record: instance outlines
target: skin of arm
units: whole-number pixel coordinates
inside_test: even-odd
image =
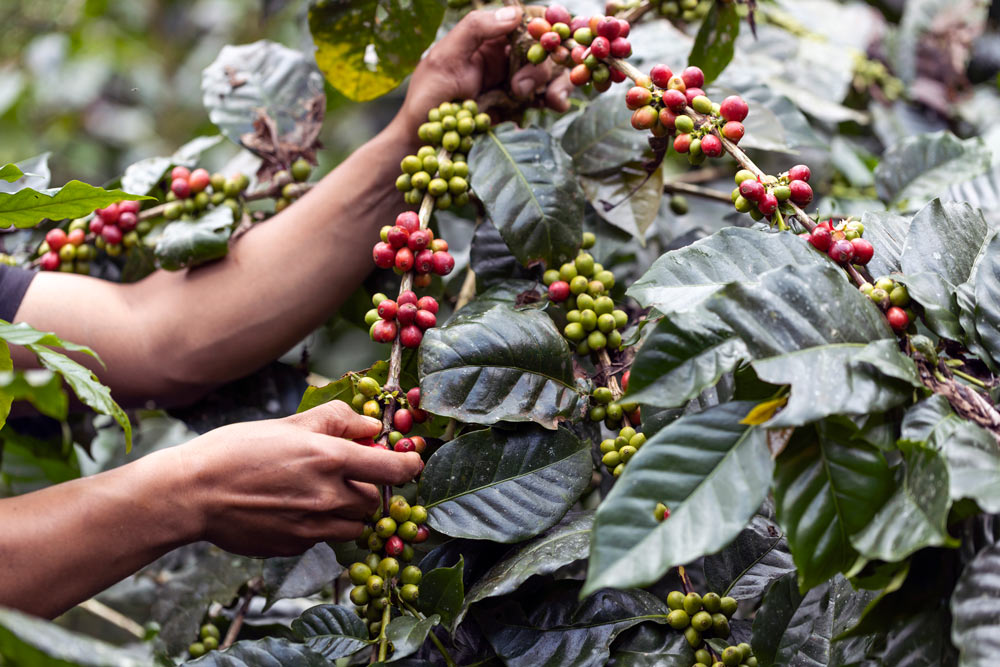
[[[189,403],[216,385],[242,377],[285,352],[324,321],[352,293],[372,268],[371,245],[381,226],[391,223],[403,208],[399,193],[389,185],[397,178],[401,158],[417,149],[416,131],[428,109],[442,101],[474,96],[505,78],[507,34],[520,23],[520,9],[471,12],[449,35],[434,46],[414,73],[405,102],[390,126],[344,161],[295,204],[244,235],[223,260],[186,272],[159,271],[134,284],[119,284],[64,273],[42,272],[31,283],[15,319],[94,349],[108,366],[104,370],[82,355],[77,360],[90,364],[118,400],[132,405],[154,400],[166,405]],[[550,105],[565,109],[569,83],[562,77],[548,86],[552,68],[532,67],[518,71],[512,82],[513,90],[544,91]],[[15,366],[24,367],[38,363],[25,350],[14,350]]]

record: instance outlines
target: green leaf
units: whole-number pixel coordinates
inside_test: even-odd
[[[508,543],[521,541],[539,534],[558,522],[589,484],[592,467],[589,442],[579,440],[570,430],[547,431],[534,425],[523,425],[512,431],[490,428],[463,435],[443,445],[429,460],[421,476],[419,492],[429,512],[428,523],[436,530],[452,537],[463,537]]]
[[[435,613],[439,615],[443,623],[451,626],[456,616],[462,608],[465,595],[463,581],[464,557],[460,556],[457,564],[451,567],[438,567],[424,574],[419,585],[419,597],[415,605],[417,609],[426,615]]]
[[[127,192],[138,194],[149,194],[163,179],[167,170],[173,165],[181,165],[193,168],[204,151],[218,144],[224,139],[224,135],[219,134],[196,137],[177,149],[171,157],[155,156],[140,160],[126,167],[121,179],[121,188]]]
[[[582,177],[581,181],[588,200],[601,218],[628,233],[643,243],[648,229],[659,215],[663,193],[663,176],[660,168],[650,175],[641,163],[632,163],[611,174],[599,177]]]
[[[1000,234],[991,240],[981,261],[977,266],[974,279],[975,306],[974,311],[974,324],[978,342],[989,356],[994,365],[1000,363],[1000,255]]]
[[[829,660],[830,642],[833,631],[833,590],[845,581],[841,578],[833,583],[824,583],[804,594],[800,593],[794,573],[790,573],[776,581],[767,594],[753,621],[752,640],[754,654],[763,665],[787,667],[802,665],[827,665]]]
[[[951,503],[949,492],[949,473],[943,456],[935,450],[917,443],[901,441],[900,446],[905,462],[905,474],[895,492],[864,529],[852,536],[851,543],[865,558],[896,562],[927,546],[957,546],[957,541],[947,533],[947,518]]]
[[[950,185],[964,181],[983,173],[990,168],[991,153],[981,138],[959,139],[946,130],[933,133],[908,136],[892,146],[886,151],[875,171],[876,189],[881,200],[902,205],[913,211],[944,192]]]
[[[0,416],[4,421],[9,413],[10,400],[27,400],[41,413],[58,420],[65,420],[68,412],[68,398],[63,388],[62,381],[59,375],[48,370],[0,371],[0,405],[7,405],[6,410],[0,410]]]
[[[961,418],[953,412],[947,400],[938,393],[911,407],[904,417],[902,425],[902,438],[915,441],[923,441],[943,454],[947,464],[951,500],[956,501],[966,498],[974,500],[983,511],[990,513],[1000,512],[1000,452],[997,447],[997,441],[989,432],[970,421]]]
[[[703,20],[693,45],[688,61],[690,65],[701,67],[705,75],[705,85],[709,84],[717,78],[731,61],[735,51],[735,45],[740,29],[740,17],[735,4],[730,2],[713,2],[710,10]]]
[[[628,163],[640,161],[649,149],[648,140],[631,126],[631,112],[624,103],[623,94],[603,94],[586,106],[567,128],[561,140],[562,147],[571,156],[575,170],[578,174],[591,176],[612,173]]]
[[[79,478],[81,474],[77,453],[74,449],[65,450],[60,442],[54,443],[18,433],[7,426],[0,434],[2,441],[2,467],[0,467],[0,497],[8,497],[20,495]]]
[[[734,401],[683,417],[663,428],[642,446],[597,511],[585,593],[604,587],[621,588],[651,584],[669,569],[721,549],[740,533],[766,496],[770,484],[773,466],[763,430],[739,423],[754,404]],[[652,512],[659,501],[665,504],[672,513],[668,521],[657,522]]]
[[[961,651],[959,667],[984,667],[996,663],[996,657],[1000,652],[1000,543],[995,543],[980,551],[965,568],[958,580],[951,598],[952,627],[951,632],[952,643]]]
[[[933,200],[913,216],[900,261],[903,273],[908,275],[926,272],[937,274],[954,286],[968,280],[978,257],[986,248],[991,236],[991,232],[980,210],[963,203]]]
[[[11,609],[0,608],[0,659],[11,665],[21,665],[35,667],[147,667],[155,662],[148,649],[142,646],[131,649],[120,648],[77,633],[71,632],[54,623],[21,613]]]
[[[694,650],[690,646],[682,633],[675,631],[671,628],[647,623],[642,623],[622,634],[612,648],[612,664],[616,667],[690,667],[694,662]]]
[[[600,591],[581,601],[576,599],[577,588],[567,588],[561,596],[550,595],[544,605],[536,605],[527,613],[512,602],[501,602],[495,605],[482,605],[474,609],[474,614],[494,649],[504,662],[511,667],[597,667],[605,664],[610,653],[610,646],[619,633],[644,621],[664,622],[668,610],[663,602],[647,592],[639,590],[620,591],[612,590]]]
[[[323,80],[312,59],[299,51],[265,39],[249,44],[224,46],[217,57],[202,73],[202,99],[211,121],[230,140],[261,156],[275,149],[264,148],[268,142],[282,142],[281,151],[310,149],[322,122],[326,105]],[[264,116],[272,125],[265,130],[265,142],[252,141],[258,133],[256,124]]]
[[[866,267],[873,277],[878,277],[900,271],[900,259],[910,226],[910,218],[895,213],[887,212],[867,211],[862,216],[861,221],[864,226],[864,238],[870,241],[876,249],[874,256]]]
[[[161,267],[169,271],[174,271],[194,266],[220,258],[227,254],[229,246],[229,239],[233,229],[233,210],[226,206],[219,206],[210,210],[196,221],[177,221],[169,223],[164,229],[155,246],[154,253]]]
[[[342,94],[353,101],[365,101],[377,98],[397,87],[416,67],[423,52],[433,42],[444,13],[444,4],[438,0],[414,0],[407,2],[384,0],[318,0],[309,9],[309,28],[316,46],[316,61],[328,82]]]
[[[923,319],[929,329],[940,336],[954,340],[961,340],[963,335],[954,288],[940,274],[929,272],[893,276],[893,278],[905,285],[912,300],[918,303],[923,309]]]
[[[318,653],[328,660],[333,660],[351,655],[370,644],[368,628],[365,622],[352,610],[343,606],[326,604],[312,607],[292,622],[291,626],[294,633],[303,641],[308,648]]]
[[[757,515],[745,529],[723,550],[705,557],[703,564],[708,591],[730,596],[738,600],[756,599],[763,595],[774,580],[795,569],[787,542],[774,523],[765,517]]]
[[[423,644],[432,628],[440,622],[440,617],[436,614],[420,620],[408,615],[399,616],[391,620],[386,630],[386,636],[393,646],[393,654],[386,662],[392,662],[408,656],[418,651]]]
[[[26,228],[33,227],[45,219],[56,220],[82,217],[88,215],[97,209],[122,200],[144,200],[152,198],[133,194],[118,190],[107,190],[74,180],[53,192],[40,192],[30,188],[23,188],[12,194],[0,192],[0,227],[9,227]]]
[[[26,346],[33,344],[55,347],[59,347],[71,352],[80,352],[85,353],[100,361],[96,353],[88,347],[76,344],[62,339],[50,332],[43,332],[35,329],[26,323],[22,322],[14,324],[0,319],[0,339],[8,344]],[[0,370],[11,370],[11,367],[4,368],[0,367]]]
[[[465,315],[464,309],[454,321],[426,331],[419,353],[419,367],[422,408],[435,414],[451,417],[467,423],[492,424],[501,421],[532,421],[554,430],[559,421],[580,418],[586,405],[574,375],[572,358],[568,346],[548,315],[535,310],[518,310],[501,304],[481,314]]]
[[[575,257],[580,243],[584,205],[584,194],[574,176],[570,157],[549,133],[537,127],[520,129],[512,123],[503,123],[477,141],[469,156],[470,184],[513,254],[525,265],[541,260],[549,266],[556,266]]]
[[[648,405],[667,408],[680,407],[707,388],[715,385],[723,374],[733,371],[741,360],[750,357],[745,344],[713,314],[702,311],[688,313],[676,313],[662,318],[641,344],[632,367],[628,392],[629,400]]]
[[[265,611],[277,601],[282,599],[304,597],[311,595],[319,591],[340,573],[343,569],[337,562],[335,554],[326,543],[318,543],[299,556],[269,558],[264,563],[262,573],[263,585],[263,593],[266,597]]]
[[[826,265],[827,261],[806,242],[792,234],[775,234],[749,229],[732,227],[725,229],[683,248],[668,252],[657,259],[646,273],[628,288],[626,293],[645,307],[653,307],[664,313],[691,309],[728,284],[737,281],[757,281],[762,273],[787,264],[812,265]]]
[[[24,175],[23,171],[15,164],[8,163],[0,166],[0,180],[11,182],[18,180]]]
[[[203,667],[329,667],[329,663],[325,657],[302,644],[294,643],[286,639],[268,637],[260,640],[245,640],[237,642],[224,651],[211,651],[196,660],[188,661],[182,664]]]
[[[774,494],[778,521],[784,530],[797,568],[800,588],[808,589],[849,568],[857,558],[849,538],[866,526],[893,493],[893,476],[880,450],[855,437],[856,429],[846,420],[828,420],[814,427],[798,429],[776,463]]]
[[[452,625],[457,627],[473,604],[482,600],[512,593],[532,576],[550,574],[568,564],[587,558],[589,550],[594,517],[592,512],[574,511],[566,514],[560,522],[543,533],[515,548],[477,580],[469,590]]]

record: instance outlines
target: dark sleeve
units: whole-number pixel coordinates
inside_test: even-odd
[[[0,318],[9,322],[13,320],[28,287],[37,272],[0,263]]]

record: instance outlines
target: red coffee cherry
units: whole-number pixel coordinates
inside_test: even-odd
[[[412,282],[413,286],[417,288],[423,288],[428,287],[431,283],[432,279],[430,273],[422,273],[414,276]]]
[[[626,372],[622,375],[621,386],[623,391],[627,391],[630,378],[630,369],[625,371]]]
[[[854,248],[853,244],[845,239],[841,239],[833,242],[827,254],[835,261],[842,264],[850,263],[854,255]]]
[[[418,299],[417,305],[419,309],[428,311],[434,314],[438,313],[439,305],[436,299],[430,296],[425,296]]]
[[[435,313],[425,310],[418,310],[416,314],[415,323],[420,329],[425,330],[432,328],[437,325]]]
[[[576,64],[582,64],[585,59],[587,51],[586,47],[580,45],[576,45],[570,52],[570,56],[572,61]]]
[[[796,165],[789,169],[788,174],[789,181],[809,181],[811,174],[809,167],[805,165]]]
[[[631,119],[631,125],[637,130],[646,130],[650,129],[656,125],[658,118],[658,113],[654,107],[647,105],[633,111]]]
[[[126,213],[126,212],[138,215],[141,207],[140,202],[132,200],[125,200],[117,203],[117,206],[119,213]]]
[[[129,232],[136,228],[138,222],[138,218],[134,213],[128,212],[121,212],[118,219],[117,226],[124,232]]]
[[[60,228],[55,228],[46,233],[45,239],[49,246],[50,250],[58,252],[68,241],[68,237],[65,231]]]
[[[189,178],[191,174],[190,170],[186,167],[178,165],[173,168],[171,172],[171,179],[174,180],[180,179],[185,180]]]
[[[687,104],[691,104],[695,97],[701,96],[705,96],[705,92],[701,89],[696,87],[687,87],[684,92]]]
[[[712,134],[708,134],[702,138],[701,149],[704,154],[709,157],[718,157],[722,155],[723,149],[721,141],[718,137]]]
[[[68,233],[67,238],[68,243],[75,246],[79,246],[83,244],[85,240],[86,235],[84,230],[78,228],[74,229]]]
[[[594,38],[594,39],[590,46],[592,55],[597,58],[602,60],[608,57],[611,52],[611,43],[609,39],[601,36]]]
[[[178,198],[183,199],[189,197],[191,194],[191,189],[188,181],[184,179],[174,179],[171,184],[171,190]]]
[[[421,392],[419,387],[414,387],[406,392],[407,401],[412,408],[419,408]]]
[[[676,136],[673,145],[674,149],[679,153],[686,153],[690,150],[691,140],[691,134],[680,134]]]
[[[610,55],[616,58],[628,58],[632,53],[632,49],[629,40],[624,37],[620,36],[611,41],[610,48]]]
[[[568,25],[572,22],[573,18],[569,11],[563,6],[558,4],[554,4],[547,7],[544,14],[546,20],[551,24],[560,23],[564,23]]]
[[[393,451],[403,453],[408,452],[415,451],[416,449],[412,439],[408,438],[401,438],[393,447]]]
[[[400,328],[400,342],[404,347],[413,349],[419,347],[423,334],[419,327],[414,324],[411,324]]]
[[[410,439],[413,441],[415,448],[418,454],[422,454],[426,448],[426,441],[423,437],[419,436],[412,436]]]
[[[804,206],[808,204],[812,201],[813,195],[812,189],[806,181],[802,180],[794,180],[789,183],[789,187],[791,191],[791,200],[799,206]]]
[[[861,265],[866,265],[872,259],[874,252],[874,247],[870,242],[862,238],[856,238],[851,241],[854,248],[854,256],[853,263]]]
[[[552,53],[561,47],[562,38],[556,33],[551,31],[543,34],[539,40],[539,42],[545,50]]]
[[[364,437],[362,438],[355,438],[354,441],[358,444],[365,446],[370,446],[368,447],[374,446],[375,443],[372,437]]]
[[[419,309],[417,305],[412,303],[405,303],[407,304],[402,304],[397,307],[396,318],[401,326],[413,324]]]
[[[652,67],[650,71],[649,76],[654,85],[660,88],[667,88],[668,83],[673,74],[670,68],[664,64],[657,64]]]
[[[740,96],[729,96],[724,99],[720,105],[720,115],[727,121],[743,121],[748,114],[748,105]]]
[[[92,218],[89,224],[89,229],[92,233],[96,234],[100,234],[102,232],[104,225],[103,219],[99,216],[94,216],[96,217]]]
[[[766,191],[763,185],[758,181],[752,179],[744,181],[739,185],[740,194],[749,201],[758,202],[765,196]]]
[[[197,193],[206,189],[210,183],[211,177],[208,171],[202,168],[193,170],[187,180],[192,193]]]
[[[101,232],[102,236],[107,243],[111,245],[115,245],[121,242],[123,237],[122,231],[117,226],[111,225],[105,225]]]
[[[39,265],[42,270],[50,271],[54,271],[59,269],[61,262],[58,252],[51,250],[42,255],[40,259]]]
[[[454,268],[455,264],[455,260],[449,253],[439,251],[433,253],[432,260],[434,273],[440,276],[448,275]]]
[[[387,299],[378,304],[377,311],[380,317],[384,320],[394,320],[396,317],[398,309],[397,302]]]
[[[611,79],[613,82],[618,83],[623,82],[627,79],[627,75],[623,72],[616,68],[612,67],[608,69],[610,69]]]
[[[683,112],[687,104],[687,99],[683,91],[672,89],[668,89],[662,95],[662,100],[664,105],[676,113]]]
[[[899,307],[893,306],[888,309],[886,316],[889,324],[894,331],[900,332],[906,329],[909,324],[909,317],[906,312],[906,311]]]
[[[404,247],[396,250],[395,263],[395,267],[399,270],[405,272],[410,271],[414,265],[414,257],[413,252],[408,248]]]
[[[402,227],[411,233],[419,229],[420,227],[420,222],[418,214],[413,211],[404,211],[397,216],[395,223],[395,225]]]
[[[106,224],[114,224],[117,222],[120,211],[118,204],[112,204],[107,207],[102,209],[97,209],[95,212],[102,220]]]
[[[668,130],[673,130],[676,128],[675,124],[677,116],[674,112],[667,108],[662,108],[659,113],[659,121],[662,126]]]
[[[433,252],[428,248],[426,248],[416,253],[414,261],[414,270],[419,274],[429,274],[433,269],[433,260],[432,262]]]
[[[809,242],[817,249],[823,252],[827,252],[830,248],[833,242],[832,233],[828,227],[818,226],[808,235]]]
[[[627,20],[621,19],[617,19],[619,24],[619,37],[624,38],[629,36],[630,30],[630,24]]]
[[[772,215],[777,210],[778,204],[777,198],[771,193],[765,193],[758,203],[758,209],[763,215],[768,216]]]
[[[412,430],[413,424],[413,419],[411,414],[408,409],[403,408],[396,411],[393,416],[393,425],[395,429],[401,433],[405,434]],[[418,329],[417,333],[420,333]]]
[[[400,306],[409,303],[416,304],[418,303],[418,299],[415,293],[410,290],[406,290],[408,291],[401,292],[397,298],[397,302]]]
[[[635,110],[649,104],[652,100],[652,92],[644,87],[634,86],[626,92],[626,104],[629,109]]]
[[[735,121],[729,121],[723,126],[722,131],[723,136],[734,143],[738,143],[743,138],[745,131],[745,127],[741,122]]]
[[[591,77],[591,71],[583,64],[578,64],[571,69],[570,74],[570,81],[576,86],[582,86],[589,82]]]
[[[437,238],[431,241],[430,249],[435,252],[441,251],[445,252],[449,250],[449,246],[447,241],[441,238]]]
[[[692,87],[701,88],[704,84],[705,79],[703,71],[699,68],[695,66],[688,66],[681,74],[682,79],[687,87]]]
[[[427,230],[419,229],[409,234],[407,241],[407,246],[416,253],[426,248],[430,244],[431,238],[430,232]]]
[[[527,29],[528,33],[536,40],[538,40],[546,33],[552,31],[552,24],[544,18],[537,17],[528,22]]]
[[[407,245],[409,234],[407,230],[400,226],[393,226],[387,231],[386,240],[393,249],[400,249]]]
[[[619,36],[621,29],[618,19],[610,16],[605,16],[604,18],[600,19],[597,25],[597,34],[609,40],[613,40]]]
[[[425,524],[421,524],[418,528],[416,535],[412,541],[415,543],[421,543],[427,540],[429,536],[429,530]]]
[[[386,555],[392,557],[397,558],[404,552],[405,545],[402,539],[397,535],[393,535],[387,539],[384,547]]]
[[[395,322],[386,320],[380,320],[373,325],[371,333],[373,340],[380,343],[390,343],[395,339],[397,331],[397,326]]]
[[[394,265],[396,252],[388,243],[382,242],[377,242],[373,248],[373,260],[377,267],[384,269],[390,268]]]
[[[568,282],[559,280],[550,284],[548,288],[548,295],[551,300],[557,303],[565,301],[567,300],[570,294],[570,287]]]

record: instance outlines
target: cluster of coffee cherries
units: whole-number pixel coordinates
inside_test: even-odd
[[[672,20],[680,20],[686,23],[691,23],[699,21],[705,17],[713,4],[713,0],[659,0],[657,8],[661,15]]]
[[[706,593],[703,597],[695,592],[685,594],[676,590],[669,593],[666,602],[671,611],[667,617],[667,623],[673,628],[684,632],[685,637],[691,647],[698,650],[703,648],[703,637],[710,637],[725,639],[730,635],[729,619],[734,615],[738,607],[737,601],[731,597],[721,597],[715,593]],[[701,662],[696,654],[696,662]]]
[[[418,599],[422,571],[415,565],[408,564],[415,556],[412,544],[421,543],[429,537],[429,528],[425,525],[428,510],[419,505],[411,506],[402,495],[394,495],[389,501],[388,516],[383,516],[381,506],[375,513],[356,542],[358,546],[370,550],[363,561],[353,563],[348,570],[348,576],[354,585],[349,596],[359,615],[368,620],[370,636],[379,636],[384,612],[393,602],[411,604]]]
[[[221,173],[211,174],[202,167],[192,170],[180,165],[171,169],[169,187],[165,198],[166,202],[163,212],[164,217],[169,220],[182,219],[193,219],[199,214],[212,206],[228,206],[233,212],[234,217],[238,217],[242,212],[239,197],[249,185],[249,177],[241,172],[228,178]]]
[[[366,322],[370,327],[370,336],[376,343],[391,343],[398,335],[402,346],[409,348],[417,348],[421,343],[424,331],[435,326],[437,322],[438,302],[434,297],[426,296],[418,298],[413,291],[408,290],[399,294],[396,300],[389,299],[386,295],[380,293],[375,295],[371,302],[376,306],[366,314]]]
[[[297,158],[287,170],[280,170],[274,174],[272,181],[276,184],[283,184],[281,194],[275,201],[275,213],[279,212],[288,207],[305,192],[298,184],[308,180],[312,172],[312,166],[305,158]]]
[[[603,440],[600,444],[600,449],[602,456],[602,463],[616,478],[621,475],[627,463],[637,452],[646,441],[646,436],[631,426],[622,427],[616,437]]]
[[[55,228],[46,233],[45,241],[40,245],[38,251],[39,255],[38,264],[41,270],[52,271],[72,272],[86,275],[90,273],[90,261],[96,257],[97,253],[96,247],[86,242],[86,220],[80,219],[70,223],[68,232],[60,228]]]
[[[916,315],[911,307],[911,300],[906,287],[886,275],[877,279],[874,284],[866,283],[860,286],[859,290],[871,299],[884,313],[891,328],[898,333],[906,330],[915,319]]]
[[[732,191],[731,199],[737,211],[748,214],[756,221],[766,218],[772,221],[776,212],[791,213],[788,202],[802,207],[807,205],[812,201],[813,193],[808,183],[810,171],[806,165],[797,165],[777,177],[771,176],[759,177],[749,170],[740,169],[735,176],[736,188]]]
[[[623,82],[627,76],[615,67],[610,67],[602,61],[610,57],[622,59],[631,56],[632,50],[629,40],[630,25],[627,21],[610,16],[573,17],[564,6],[556,4],[546,8],[544,16],[531,19],[527,26],[528,34],[536,40],[528,49],[526,56],[530,63],[539,64],[549,57],[558,65],[571,66],[570,79],[575,86],[591,84],[599,92],[604,92],[615,82]]]
[[[808,240],[810,244],[818,250],[825,253],[838,264],[846,265],[850,264],[865,265],[872,259],[874,252],[874,247],[868,240],[861,238],[865,228],[861,222],[849,220],[834,225],[832,220],[821,221],[811,232],[802,233],[802,237]]]
[[[741,643],[735,646],[728,646],[722,650],[718,660],[714,660],[711,652],[705,648],[698,649],[695,653],[695,662],[693,667],[757,667],[758,661],[753,654],[752,647],[746,643]]]
[[[388,447],[370,438],[362,438],[354,440],[363,445],[403,452],[415,451],[422,455],[428,444],[422,436],[408,435],[416,425],[426,422],[430,414],[419,408],[420,400],[420,387],[413,387],[405,393],[405,403],[393,412],[393,428],[388,435]],[[383,402],[397,400],[399,397],[386,391],[375,378],[368,376],[358,378],[354,386],[355,393],[351,402],[354,410],[369,417],[380,419],[383,413]]]
[[[211,623],[207,623],[201,626],[199,633],[199,639],[189,645],[188,652],[191,658],[198,658],[213,650],[218,649],[221,636],[219,628],[215,625]]]
[[[443,239],[436,239],[429,228],[421,228],[419,216],[415,211],[404,211],[398,215],[394,225],[384,225],[379,235],[381,240],[373,246],[373,261],[378,268],[392,269],[398,274],[415,271],[414,283],[415,287],[425,287],[431,283],[431,274],[446,276],[454,269],[455,263],[453,256],[449,252],[448,242]]]

